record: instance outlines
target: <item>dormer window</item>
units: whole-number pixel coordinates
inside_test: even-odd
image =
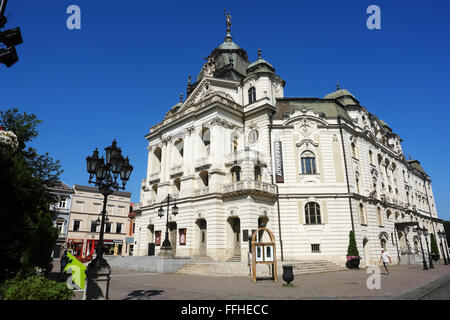
[[[256,89],[253,87],[252,87],[248,90],[248,94],[249,104],[250,104],[254,103],[256,100]]]

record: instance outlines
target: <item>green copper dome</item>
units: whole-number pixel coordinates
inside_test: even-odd
[[[344,89],[341,89],[334,92],[328,94],[323,98],[326,99],[336,99],[345,96],[350,96],[354,98],[356,101],[356,99],[348,90]]]
[[[261,57],[261,51],[262,50],[258,49],[258,60],[254,62],[249,65],[246,71],[247,75],[251,75],[257,73],[264,72],[268,72],[275,73],[275,68],[268,62]]]

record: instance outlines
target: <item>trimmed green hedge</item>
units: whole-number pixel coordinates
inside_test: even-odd
[[[0,288],[0,296],[2,300],[70,300],[74,295],[73,290],[69,289],[65,283],[58,283],[43,276],[35,275],[31,275],[24,277],[18,276],[3,283]]]

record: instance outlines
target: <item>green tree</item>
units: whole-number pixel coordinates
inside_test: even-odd
[[[58,199],[47,190],[47,186],[52,186],[57,182],[62,171],[59,162],[52,159],[47,153],[43,155],[38,154],[36,150],[30,147],[26,148],[27,143],[38,136],[37,125],[42,122],[35,115],[26,113],[20,114],[16,108],[11,110],[0,111],[0,125],[4,131],[12,131],[17,136],[18,148],[14,149],[2,149],[0,153],[0,199],[2,207],[0,211],[1,222],[0,229],[0,281],[15,275],[20,271],[32,268],[37,266],[49,271],[51,262],[51,249],[57,237],[57,232],[52,223],[52,214],[49,209],[50,204],[55,203]]]
[[[348,257],[349,256],[354,256],[359,257],[359,253],[358,251],[356,242],[354,232],[352,231],[350,231],[349,236],[349,244],[347,252]]]

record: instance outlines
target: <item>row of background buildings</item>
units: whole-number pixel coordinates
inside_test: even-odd
[[[60,201],[49,208],[55,213],[54,218],[54,222],[59,231],[59,235],[53,251],[53,258],[59,258],[65,247],[71,248],[74,252],[76,257],[80,259],[89,259],[94,253],[99,238],[100,230],[101,213],[103,208],[103,195],[95,188],[87,186],[77,185],[71,187],[61,181],[57,186],[49,188],[50,192],[59,195]],[[133,203],[131,203],[131,193],[116,191],[108,197],[107,210],[104,234],[105,254],[110,255],[131,255],[133,251],[134,239],[133,240],[134,226],[134,220]]]

